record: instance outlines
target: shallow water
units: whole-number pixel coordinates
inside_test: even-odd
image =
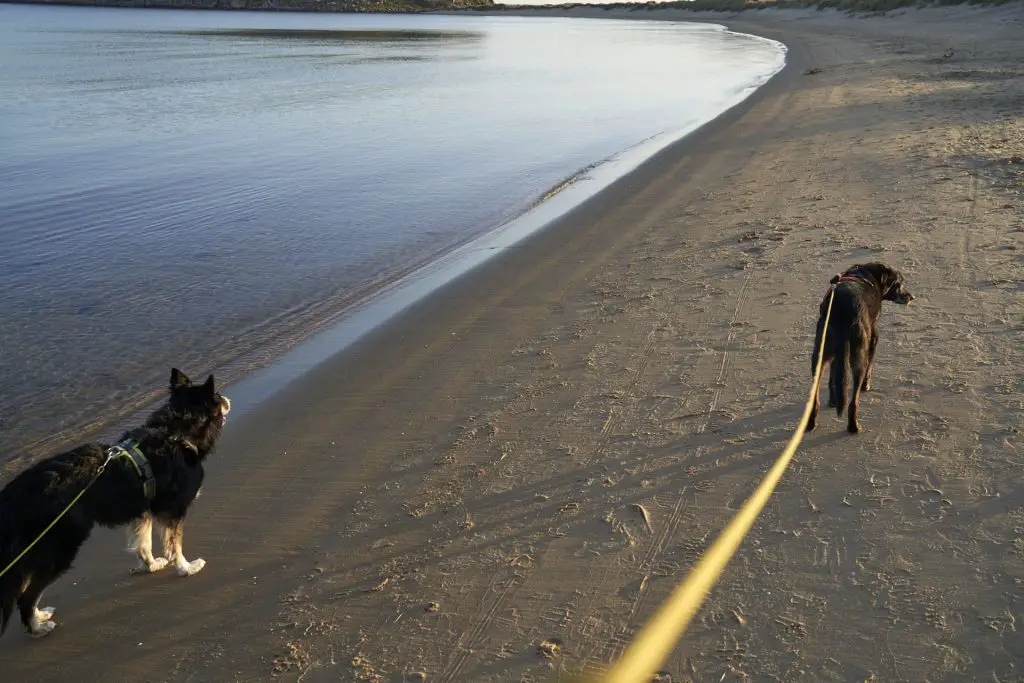
[[[171,364],[198,374],[216,370],[223,380],[236,380],[327,324],[382,286],[517,216],[586,167],[649,141],[668,139],[712,117],[779,68],[784,57],[776,44],[699,25],[554,19],[276,14],[0,6],[0,410],[0,460],[32,452],[143,406],[162,390]]]

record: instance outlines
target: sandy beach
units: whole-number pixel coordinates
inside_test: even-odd
[[[918,10],[885,17],[846,17],[831,12],[770,10],[733,15],[575,10],[570,14],[713,21],[788,44],[789,66],[752,97],[536,235],[439,291],[230,426],[185,532],[185,549],[210,563],[199,575],[130,577],[120,532],[98,532],[70,574],[46,595],[61,625],[50,638],[32,642],[15,625],[0,643],[0,671],[4,682],[423,681],[539,681],[595,669],[614,658],[744,500],[788,437],[805,399],[815,316],[831,275],[857,262],[880,260],[902,269],[916,302],[884,309],[873,391],[861,402],[864,433],[853,438],[830,412],[807,439],[777,494],[667,665],[661,681],[1007,681],[1024,679],[1024,442],[1024,198],[1024,3]]]

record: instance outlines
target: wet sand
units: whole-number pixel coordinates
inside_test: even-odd
[[[32,642],[14,627],[0,643],[3,681],[420,681],[535,681],[599,666],[617,654],[752,489],[788,436],[805,398],[815,311],[831,275],[856,262],[880,259],[904,270],[915,303],[884,309],[874,390],[862,403],[863,434],[851,438],[831,415],[807,438],[782,486],[666,667],[671,681],[904,681],[1019,680],[1024,659],[1024,488],[1021,484],[1024,340],[1024,164],[1007,161],[1024,153],[1024,9],[1020,3],[993,9],[951,8],[874,18],[845,18],[830,13],[765,11],[717,21],[788,44],[790,67],[739,107],[664,152],[546,230],[444,288],[230,426],[184,536],[186,552],[210,563],[197,577],[130,577],[118,532],[98,532],[69,576],[47,593],[61,626],[47,639]]]

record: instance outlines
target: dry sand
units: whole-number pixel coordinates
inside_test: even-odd
[[[16,627],[0,643],[2,681],[340,681],[538,681],[608,662],[652,612],[751,490],[788,435],[805,400],[814,315],[830,275],[855,262],[878,258],[904,270],[915,304],[884,309],[875,388],[863,404],[864,434],[853,438],[830,416],[809,436],[781,488],[665,669],[664,681],[1007,681],[1024,679],[1024,402],[1024,261],[1024,164],[1006,161],[1024,150],[1024,5],[991,9],[951,8],[872,18],[847,18],[829,13],[764,11],[719,21],[787,42],[792,66],[742,106],[658,157],[559,223],[446,288],[231,427],[186,534],[186,548],[210,561],[206,571],[185,581],[168,575],[130,578],[117,533],[98,534],[71,574],[48,594],[63,626],[42,642],[29,641]]]

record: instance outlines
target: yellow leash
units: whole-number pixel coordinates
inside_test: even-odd
[[[677,587],[649,622],[637,635],[618,661],[598,680],[602,683],[649,683],[681,638],[712,587],[716,584],[726,566],[738,549],[756,519],[768,501],[795,453],[804,435],[822,371],[825,339],[835,292],[834,285],[830,292],[817,365],[815,369],[812,389],[797,427],[782,453],[755,491],[691,571],[685,581]]]
[[[106,460],[101,464],[92,480],[80,491],[64,509],[33,541],[0,572],[0,579],[25,556],[67,513],[78,501],[95,482],[101,476],[110,460],[115,457],[116,452],[112,448],[108,453]]]

